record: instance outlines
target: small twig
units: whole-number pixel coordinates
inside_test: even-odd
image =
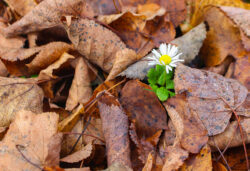
[[[121,13],[121,12],[117,6],[115,0],[113,0],[113,3],[117,11],[117,13]]]
[[[89,134],[84,134],[86,133],[82,134],[85,136],[89,136],[97,139],[104,143],[106,142],[102,139],[96,136]],[[67,132],[63,132],[63,134],[65,134],[69,135],[74,134],[79,135],[83,133],[81,133]]]
[[[42,171],[45,169],[42,169],[39,165],[34,163],[25,156],[19,148],[20,147],[25,147],[22,145],[18,145],[17,143],[16,148],[18,151],[26,161],[35,167],[41,170]]]
[[[214,140],[214,138],[212,137],[210,137],[212,140],[215,146],[219,152],[223,159],[226,164],[227,167],[229,171],[231,171],[231,169],[227,161],[219,148]]]

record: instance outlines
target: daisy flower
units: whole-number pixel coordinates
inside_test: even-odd
[[[178,47],[174,45],[168,44],[167,46],[164,42],[164,44],[161,44],[159,48],[160,52],[159,52],[154,49],[153,48],[152,52],[154,56],[145,58],[149,60],[148,65],[152,66],[153,65],[159,64],[160,65],[164,65],[166,68],[166,73],[169,73],[169,71],[172,71],[172,68],[176,67],[178,62],[182,62],[185,60],[179,59],[179,58],[182,53],[178,53]]]

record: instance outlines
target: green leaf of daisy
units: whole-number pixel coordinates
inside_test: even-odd
[[[172,80],[166,80],[166,89],[174,89],[174,81]]]
[[[158,79],[157,83],[162,86],[164,86],[166,82],[166,77],[167,73],[165,71],[163,72],[162,73]]]
[[[170,96],[171,97],[175,96],[175,93],[174,92],[168,91]]]
[[[166,80],[171,80],[173,77],[173,71],[169,71],[169,72],[166,76]]]
[[[155,92],[155,94],[158,88],[158,86],[154,84],[150,84],[151,89],[152,87],[153,92]]]
[[[169,91],[164,87],[161,87],[156,90],[156,94],[160,100],[161,101],[166,101],[168,99],[169,95]]]
[[[148,72],[147,76],[148,78],[148,82],[151,84],[156,84],[157,80],[157,74],[154,68],[151,68]]]
[[[155,70],[156,72],[159,76],[165,71],[165,66],[162,65],[158,65],[157,63],[156,68]]]

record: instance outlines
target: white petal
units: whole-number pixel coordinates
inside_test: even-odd
[[[174,57],[178,52],[178,48],[177,47],[173,45],[169,53],[169,56]]]
[[[166,72],[168,75],[169,72],[168,67],[166,67]]]
[[[171,49],[171,44],[168,44],[167,49],[167,53],[169,56]]]
[[[177,59],[179,60],[174,60],[170,63],[182,62],[185,61],[183,59]]]
[[[162,55],[166,55],[167,53],[167,46],[164,42],[163,44],[161,44],[159,48]]]
[[[172,60],[179,59],[180,55],[182,55],[182,53],[180,53],[176,55],[172,58]]]
[[[154,49],[153,48],[152,52],[156,57],[160,58],[161,56],[161,54],[157,51]]]
[[[177,65],[173,63],[168,64],[173,67],[176,67]]]
[[[172,71],[172,67],[168,66],[169,70]]]

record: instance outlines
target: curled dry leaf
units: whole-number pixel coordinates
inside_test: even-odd
[[[212,168],[212,163],[211,150],[209,146],[207,145],[201,149],[201,150],[199,154],[191,156],[186,160],[185,161],[183,166],[179,169],[180,171],[193,170],[208,171],[212,171],[213,167]]]
[[[41,170],[30,163],[35,163],[38,167],[42,168],[45,166],[55,166],[59,164],[59,154],[61,146],[60,145],[61,138],[60,138],[62,134],[57,134],[57,127],[59,116],[55,113],[49,113],[35,114],[29,111],[20,111],[17,115],[15,121],[11,124],[9,129],[3,140],[0,143],[0,149],[1,151],[0,156],[1,158],[0,163],[1,169],[6,170],[20,170],[20,168],[28,170],[32,170],[37,171]],[[28,162],[23,156],[25,156],[30,162]]]
[[[16,49],[12,49],[6,52],[1,55],[0,56],[2,60],[5,64],[9,72],[14,75],[19,76],[37,74],[40,70],[44,69],[54,62],[58,59],[59,59],[62,54],[72,48],[69,44],[62,42],[53,42],[46,45],[38,47],[28,48],[29,49],[22,48]],[[28,61],[33,58],[32,62],[28,62]]]
[[[75,108],[79,102],[83,104],[87,102],[91,97],[92,96],[92,92],[89,75],[88,71],[88,67],[86,63],[83,59],[84,58],[78,58],[77,61],[77,65],[76,65],[74,78],[72,82],[71,89],[70,87],[68,98],[66,102],[66,108],[67,110],[71,110]]]
[[[37,4],[36,1],[32,0],[6,0],[7,3],[10,8],[15,11],[20,15],[23,16],[33,9]]]
[[[188,63],[194,59],[198,53],[202,45],[204,40],[206,37],[206,30],[205,25],[206,24],[202,23],[201,24],[191,30],[187,33],[180,37],[170,42],[171,43],[176,45],[180,48],[180,52],[183,54],[179,58],[184,59],[185,63]],[[151,52],[143,58],[137,62],[129,66],[126,70],[119,74],[119,75],[134,79],[139,79],[141,80],[145,78],[149,69],[153,66],[148,66],[148,61],[144,58],[151,56],[153,56],[153,53]]]
[[[29,110],[35,113],[39,113],[42,112],[43,102],[43,93],[42,89],[32,82],[32,80],[19,78],[10,78],[0,77],[0,122],[0,127],[3,126],[8,126],[13,119],[14,119],[17,112],[23,109],[28,110]]]
[[[207,34],[207,38],[206,38],[202,47],[201,50],[200,54],[204,60],[206,65],[209,66],[214,66],[220,64],[228,55],[232,55],[236,58],[240,58],[245,56],[247,52],[243,45],[241,40],[240,29],[234,26],[235,25],[233,21],[225,15],[225,14],[220,8],[212,6],[207,9],[205,15],[205,19],[207,22],[209,26],[209,30]]]
[[[175,128],[176,132],[176,137],[180,142],[181,147],[189,152],[194,153],[199,153],[200,149],[206,144],[208,140],[207,131],[197,117],[195,111],[191,110],[187,102],[184,95],[176,95],[175,97],[171,98],[166,102],[164,104],[165,108],[166,108]]]
[[[213,137],[212,136],[208,142],[208,143],[212,148],[213,150],[217,150],[216,146],[220,148],[221,150],[225,148],[230,141],[229,147],[234,147],[243,145],[242,144],[242,140],[239,129],[238,122],[236,121],[234,121],[230,123],[224,132]],[[240,123],[244,133],[244,140],[246,144],[250,143],[250,118],[248,118],[240,121]]]
[[[78,162],[87,158],[90,157],[91,153],[92,153],[93,147],[92,143],[90,143],[80,149],[79,151],[74,152],[74,153],[67,156],[61,159],[60,160],[60,161],[68,163],[73,163]]]
[[[167,149],[166,147],[166,154],[165,161],[164,165],[162,169],[164,171],[168,171],[177,170],[184,162],[188,157],[188,155],[189,155],[187,151],[183,150],[182,148],[177,145],[173,146],[169,146]]]
[[[153,136],[157,131],[168,128],[167,127],[167,121],[166,123],[167,117],[166,112],[164,108],[161,104],[156,95],[151,90],[150,86],[147,85],[137,80],[131,80],[126,83],[121,92],[120,102],[127,113],[129,117],[129,119],[135,123],[136,131],[139,138],[144,138],[146,139]]]
[[[5,77],[8,75],[8,71],[3,62],[0,60],[0,76]]]
[[[249,106],[242,104],[245,102],[248,92],[246,88],[237,81],[235,80],[225,78],[222,76],[211,72],[195,69],[179,64],[175,72],[175,76],[174,80],[175,86],[175,90],[177,94],[183,93],[183,92],[187,94],[187,101],[190,108],[195,111],[198,117],[202,122],[207,130],[209,135],[216,135],[223,132],[227,126],[231,117],[232,113],[231,108],[236,110],[238,115],[242,115],[248,117],[250,116],[249,110]]]
[[[205,10],[209,5],[220,6],[228,6],[241,8],[246,9],[250,9],[250,5],[241,0],[196,0],[194,1],[189,1],[189,9],[188,13],[190,13],[187,18],[186,20],[187,24],[183,24],[182,26],[187,26],[183,31],[185,32],[191,29],[201,23],[204,17]]]
[[[108,93],[103,93],[105,94],[99,98],[98,105],[102,121],[102,126],[105,139],[106,143],[106,147],[108,162],[108,166],[110,166],[115,163],[117,162],[129,167],[131,167],[130,154],[130,150],[128,132],[128,118],[126,114],[123,110],[120,104],[116,98],[110,94]]]
[[[23,17],[18,21],[3,30],[5,35],[8,36],[13,36],[21,34],[25,34],[31,32],[39,31],[44,29],[49,28],[56,26],[60,24],[60,19],[62,15],[81,15],[81,12],[86,10],[85,0],[44,0],[32,10]]]

